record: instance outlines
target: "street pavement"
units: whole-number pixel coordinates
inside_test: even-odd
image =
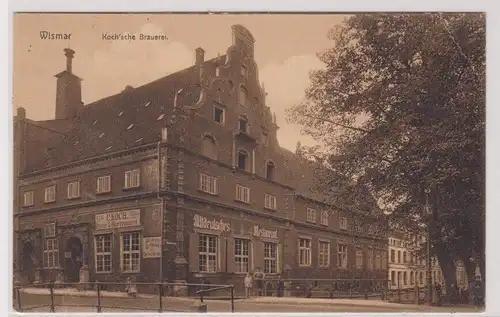
[[[349,299],[280,298],[274,297],[257,297],[248,299],[238,299],[234,301],[234,312],[241,312],[477,312],[483,311],[473,307],[431,307],[423,305],[414,305],[390,303],[376,300]],[[138,294],[136,298],[129,297],[126,293],[101,291],[100,304],[103,312],[136,312],[159,311],[159,297],[154,295]],[[96,312],[98,303],[96,291],[80,291],[72,289],[54,289],[54,306],[56,312]],[[48,289],[31,288],[22,290],[20,294],[21,306],[24,312],[49,312],[51,303],[51,297]],[[163,311],[180,312],[195,312],[194,304],[199,303],[199,299],[180,297],[162,297]],[[204,302],[207,306],[208,312],[231,312],[231,304],[229,300],[213,300],[205,299]],[[17,306],[17,300],[13,303]]]

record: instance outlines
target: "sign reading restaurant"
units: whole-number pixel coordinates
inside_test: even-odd
[[[95,214],[95,230],[113,229],[120,228],[136,226],[140,226],[140,208],[135,210],[131,210],[114,212],[99,214]]]
[[[206,218],[202,216],[196,214],[195,216],[194,214],[194,221],[193,226],[197,228],[203,229],[207,229],[219,231],[230,231],[231,227],[229,223],[227,223],[222,220],[216,221],[218,220],[212,219],[214,220],[209,220]]]
[[[266,238],[277,239],[278,238],[278,234],[277,230],[275,230],[273,231],[258,227],[260,226],[258,225],[254,225],[253,229],[253,235],[259,237]]]

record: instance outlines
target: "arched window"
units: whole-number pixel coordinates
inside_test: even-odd
[[[275,172],[275,166],[273,162],[269,161],[266,165],[266,178],[269,180],[274,180]]]
[[[246,151],[241,150],[239,151],[238,152],[237,162],[238,164],[238,168],[246,171],[248,168],[248,159],[249,161],[248,155]]]
[[[239,104],[243,106],[246,106],[247,104],[247,94],[248,96],[246,89],[244,87],[240,87],[239,92]]]
[[[215,159],[217,158],[217,148],[215,140],[212,136],[206,135],[203,137],[202,144],[202,155],[203,155],[210,158]]]

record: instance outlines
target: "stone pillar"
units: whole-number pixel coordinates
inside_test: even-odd
[[[88,244],[87,232],[86,232],[79,238],[81,238],[82,244],[82,267],[80,268],[79,275],[79,282],[78,289],[81,290],[86,290],[90,288],[90,285],[88,284],[89,280],[89,273],[88,260],[87,258],[89,254],[88,249]]]

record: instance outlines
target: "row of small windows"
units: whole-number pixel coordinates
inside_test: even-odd
[[[405,264],[409,262],[410,259],[412,264],[415,264],[424,265],[425,262],[423,258],[420,258],[415,255],[410,255],[410,257],[407,257],[407,252],[405,251],[401,252],[399,249],[397,252],[397,259],[396,256],[396,252],[393,248],[390,251],[390,259],[391,263]]]
[[[403,286],[412,285],[410,286],[417,285],[422,285],[426,284],[426,280],[425,275],[423,271],[409,271],[411,272],[403,271],[390,271],[390,277],[391,285],[399,287]],[[443,279],[442,272],[438,271],[433,271],[431,276],[433,283],[437,282],[442,283]],[[408,278],[409,275],[409,280]]]
[[[140,169],[134,169],[125,172],[124,189],[128,189],[140,187]],[[111,192],[111,175],[97,177],[96,184],[96,194],[102,194]],[[75,199],[81,197],[80,181],[72,181],[67,183],[67,199]],[[45,188],[44,193],[44,203],[51,203],[56,201],[56,185],[52,185]],[[27,207],[35,205],[35,192],[33,190],[24,192],[24,198],[23,205]]]

